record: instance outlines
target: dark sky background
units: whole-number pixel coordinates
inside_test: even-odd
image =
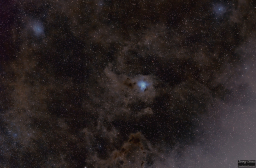
[[[182,168],[236,168],[238,160],[256,160],[256,154],[256,61],[256,0],[126,0],[0,0],[0,167],[11,168]]]

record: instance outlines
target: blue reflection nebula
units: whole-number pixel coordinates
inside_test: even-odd
[[[143,81],[139,81],[138,84],[139,87],[141,91],[144,91],[147,87],[149,84],[147,82]]]
[[[35,22],[32,26],[32,28],[36,36],[39,36],[43,34],[44,32],[44,28],[42,24],[43,23],[38,22]]]
[[[215,14],[215,15],[220,16],[224,14],[224,12],[225,14],[227,9],[226,8],[223,4],[215,4],[213,9]]]

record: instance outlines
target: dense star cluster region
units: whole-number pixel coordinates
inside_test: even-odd
[[[150,1],[142,0],[76,0],[72,1],[46,0],[1,0],[0,6],[0,167],[21,168],[150,168],[159,168],[236,167],[239,159],[256,160],[255,106],[256,90],[255,68],[256,42],[256,2],[252,0],[154,0]]]

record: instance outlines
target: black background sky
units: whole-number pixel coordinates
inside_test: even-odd
[[[195,168],[206,167],[211,168],[236,167],[239,159],[256,159],[255,103],[256,81],[255,77],[256,33],[256,1],[250,0],[161,0],[141,1],[130,0],[126,1],[118,0],[56,0],[52,1],[42,0],[38,1],[28,0],[1,0],[0,5],[0,149],[0,167],[17,168],[43,168],[47,167],[60,168],[170,168]]]

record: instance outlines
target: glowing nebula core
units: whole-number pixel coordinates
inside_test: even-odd
[[[144,91],[147,87],[147,86],[150,84],[146,82],[142,80],[143,81],[139,81],[138,84],[139,87],[141,91]]]

